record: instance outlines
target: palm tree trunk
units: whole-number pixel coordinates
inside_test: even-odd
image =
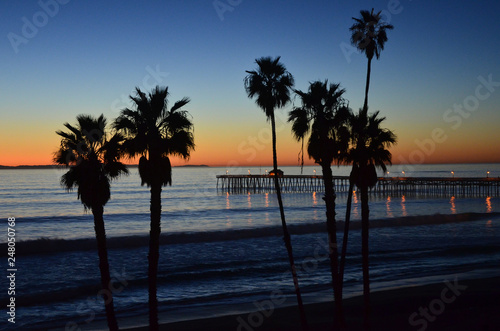
[[[102,296],[105,302],[105,308],[108,326],[109,330],[118,330],[118,326],[114,310],[114,306],[113,297],[111,289],[111,281],[107,251],[105,227],[103,217],[103,206],[93,206],[92,211],[94,218],[94,227],[96,236],[99,260],[99,266],[101,277]]]
[[[339,270],[340,278],[340,282],[341,294],[343,291],[343,287],[344,273],[347,249],[350,220],[351,209],[354,184],[353,181],[350,181],[346,210],[346,214],[345,218],[344,227],[343,244],[341,254],[340,265]]]
[[[271,117],[272,132],[273,154],[274,183],[279,206],[283,232],[285,245],[287,250],[290,265],[297,299],[298,305],[301,321],[301,326],[304,331],[308,329],[306,317],[299,286],[298,278],[294,261],[291,240],[286,223],[279,181],[279,177],[277,171],[278,170],[277,159],[276,137],[275,118],[273,111]]]
[[[368,187],[361,187],[361,198],[362,220],[362,259],[363,281],[364,310],[364,326],[365,330],[369,330],[370,326],[370,293],[369,270],[369,215],[368,192]]]
[[[342,329],[345,325],[342,304],[341,290],[338,265],[338,247],[336,234],[335,205],[335,195],[333,183],[332,171],[330,165],[321,164],[322,168],[325,191],[326,216],[327,220],[327,228],[329,244],[329,252],[333,291],[335,304],[336,318],[337,323]]]
[[[371,64],[372,58],[368,58],[367,74],[365,92],[365,98],[363,110],[366,111],[368,110],[368,95],[370,83],[371,69]]]
[[[149,320],[150,330],[159,330],[158,319],[157,283],[157,278],[159,255],[159,239],[161,231],[161,183],[155,183],[151,185],[150,218],[150,235],[148,261],[149,262],[148,273],[149,295]]]

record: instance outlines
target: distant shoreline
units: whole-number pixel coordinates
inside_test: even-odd
[[[0,169],[51,169],[64,168],[64,166],[56,165],[28,165],[10,166],[6,166],[0,165]]]
[[[6,166],[0,165],[0,170],[3,169],[58,169],[60,168],[64,170],[65,166],[57,165],[28,165],[10,166]],[[203,165],[190,165],[172,166],[175,168],[207,168],[211,166],[201,164]],[[131,165],[127,165],[127,167],[134,168],[138,167],[135,163]]]
[[[193,165],[188,164],[186,165],[173,166],[176,168],[187,167],[187,168],[191,167],[222,168],[262,168],[266,167],[268,168],[272,168],[272,165],[268,164],[256,165],[248,165],[242,164],[233,166],[223,165],[205,165],[207,164]],[[5,169],[45,169],[60,168],[64,168],[64,166],[58,165],[24,165],[10,166],[0,165],[0,170]],[[450,165],[496,165],[500,164],[500,162],[473,162],[459,163],[454,162],[450,163],[432,163],[418,164],[418,166]],[[283,164],[279,167],[300,167],[300,165],[296,164]],[[414,166],[416,165],[408,164],[393,163],[392,167],[399,166]],[[318,167],[318,164],[308,164],[303,167]],[[127,166],[132,168],[137,167],[137,164],[127,164]],[[343,165],[348,167],[351,165]]]

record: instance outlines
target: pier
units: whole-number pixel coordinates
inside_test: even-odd
[[[274,175],[217,175],[217,188],[225,192],[237,193],[258,192],[272,192],[275,190],[274,181]],[[283,175],[278,176],[281,188],[283,192],[319,192],[324,191],[323,176],[317,175]],[[335,187],[338,191],[343,190],[348,191],[349,185],[349,178],[344,176],[337,176],[333,179]]]
[[[379,177],[376,185],[370,191],[374,193],[389,194],[406,194],[410,193],[430,195],[485,196],[500,196],[500,178],[450,178],[428,177]],[[217,190],[236,194],[241,193],[259,193],[274,192],[274,175],[247,175],[217,175]],[[283,192],[324,192],[323,176],[319,175],[283,175],[278,177]],[[336,192],[347,192],[349,188],[349,176],[333,176],[334,187]]]
[[[475,196],[500,196],[500,178],[450,178],[428,177],[379,177],[376,185],[372,190],[373,192],[398,194],[415,193],[429,195]]]

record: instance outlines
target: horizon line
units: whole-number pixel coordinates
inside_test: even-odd
[[[396,166],[400,165],[405,166],[436,165],[469,164],[500,164],[500,162],[483,162],[480,161],[476,162],[444,162],[414,163],[394,163],[386,166]],[[222,165],[214,164],[216,165],[198,164],[186,164],[184,165],[178,165],[172,166],[173,168],[178,167],[197,167],[228,168],[251,167],[272,167],[272,165],[248,165],[250,164],[234,165],[230,166],[226,165]],[[0,165],[0,169],[9,169],[38,168],[67,168],[63,165],[52,164],[40,165],[31,165],[21,164],[19,165]],[[301,167],[301,164],[283,164],[279,167]],[[129,164],[125,163],[126,166],[133,167],[137,167],[138,165],[136,162],[135,164],[131,163]],[[320,166],[317,164],[307,164],[303,167],[314,167]],[[332,166],[350,166],[350,164],[332,164]]]

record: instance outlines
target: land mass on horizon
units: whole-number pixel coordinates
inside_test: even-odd
[[[64,166],[56,165],[26,165],[12,166],[8,166],[0,165],[0,169],[44,169],[61,168],[65,168]],[[210,167],[210,166],[202,164],[200,165],[190,165],[172,166],[175,168],[193,168],[206,167]],[[133,165],[127,165],[128,167],[133,168],[137,167],[139,165],[135,164],[131,164]]]

